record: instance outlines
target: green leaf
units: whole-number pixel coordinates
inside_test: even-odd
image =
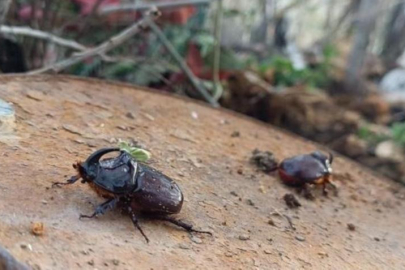
[[[151,158],[151,154],[149,151],[139,148],[135,147],[124,141],[120,141],[118,145],[121,151],[124,151],[128,153],[137,161],[144,162],[150,159]]]

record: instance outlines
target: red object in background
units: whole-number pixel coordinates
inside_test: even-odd
[[[180,7],[175,9],[167,10],[168,11],[163,10],[161,19],[164,21],[171,22],[169,23],[183,25],[187,23],[190,18],[195,14],[197,10],[195,6],[190,5],[188,6]],[[170,0],[163,0],[160,2],[170,2]]]
[[[201,79],[208,80],[213,80],[212,67],[206,67],[198,47],[195,43],[191,42],[188,45],[188,49],[186,57],[186,62],[188,66],[195,76]],[[189,80],[183,72],[179,73],[174,73],[170,76],[169,80],[173,85],[183,83]],[[223,71],[222,69],[219,73],[220,80],[225,80],[231,75],[232,71]]]
[[[190,42],[188,46],[188,49],[186,57],[186,62],[189,67],[194,74],[198,77],[202,79],[211,80],[213,80],[212,67],[205,67],[204,61],[202,58],[200,51],[198,47],[195,43],[191,42]],[[230,76],[231,72],[232,71],[228,71],[220,70],[219,73],[220,80],[225,80]]]
[[[26,21],[31,20],[32,18],[33,13],[32,6],[30,5],[23,5],[18,11],[18,15],[21,20]],[[35,19],[42,19],[43,15],[43,11],[39,8],[37,8],[34,15]]]
[[[91,13],[98,0],[72,0],[72,1],[80,6],[80,14],[83,15],[87,15]],[[119,5],[121,1],[119,0],[104,0],[100,2],[99,8],[106,6],[112,6]]]
[[[191,70],[197,77],[201,75],[203,73],[204,63],[198,47],[195,43],[191,42],[188,45],[188,49],[186,57],[186,62],[188,66]]]

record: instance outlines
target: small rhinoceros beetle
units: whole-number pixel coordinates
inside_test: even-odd
[[[337,191],[336,186],[331,182],[332,172],[331,165],[333,161],[333,155],[330,153],[328,157],[318,151],[316,151],[309,154],[300,155],[285,159],[277,167],[279,175],[284,184],[289,185],[287,186],[301,187],[308,192],[307,187],[309,184],[322,185],[324,195],[327,195],[327,190],[326,185],[329,184]],[[311,193],[306,193],[307,197],[312,197]]]
[[[149,240],[138,223],[136,212],[146,214],[151,218],[169,222],[183,228],[189,232],[205,233],[212,234],[209,232],[194,230],[193,226],[168,216],[180,212],[183,202],[183,195],[179,187],[173,180],[161,173],[145,164],[138,162],[127,151],[122,151],[118,148],[103,148],[91,154],[85,162],[79,162],[72,165],[79,173],[63,183],[54,183],[56,186],[72,184],[82,178],[82,183],[88,183],[93,190],[100,196],[108,200],[97,207],[92,215],[80,215],[80,218],[92,218],[104,214],[108,209],[113,209],[118,205],[128,212],[134,225],[141,233],[148,243]],[[121,152],[117,157],[100,160],[102,156],[111,152]]]

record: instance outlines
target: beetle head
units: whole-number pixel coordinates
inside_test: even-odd
[[[329,157],[328,157],[322,153],[318,151],[316,151],[310,154],[310,155],[316,159],[322,162],[329,173],[332,173],[332,170],[331,165],[333,161],[333,154],[329,152]]]
[[[103,148],[99,150],[98,150],[89,156],[85,162],[79,162],[75,164],[73,164],[73,167],[77,170],[79,174],[82,179],[82,183],[88,182],[92,182],[97,176],[99,167],[99,161],[102,156],[110,152],[117,151],[119,151],[119,148]]]

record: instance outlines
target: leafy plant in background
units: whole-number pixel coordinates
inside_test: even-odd
[[[357,136],[361,139],[365,141],[370,145],[376,145],[383,141],[390,139],[391,139],[390,136],[381,134],[378,134],[372,131],[368,125],[367,124],[365,125],[360,126],[356,133]]]
[[[336,56],[336,51],[333,46],[327,45],[323,51],[323,61],[313,67],[309,67],[299,70],[294,68],[293,64],[290,59],[280,55],[274,57],[258,65],[259,72],[264,73],[270,70],[274,70],[274,84],[277,86],[284,86],[288,87],[296,85],[305,85],[310,88],[322,88],[326,87],[330,79],[331,59]]]
[[[391,133],[394,141],[399,145],[404,148],[405,146],[405,123],[394,123],[391,128]]]

